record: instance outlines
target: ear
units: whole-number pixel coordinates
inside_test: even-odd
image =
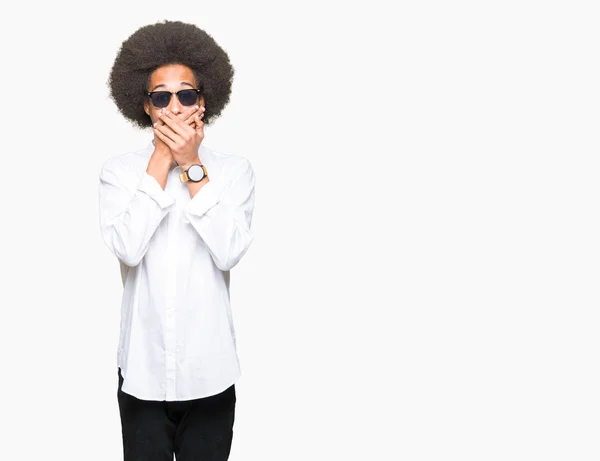
[[[205,100],[203,95],[201,96],[200,97],[199,102],[199,106],[205,106]]]
[[[147,115],[150,116],[149,105],[148,101],[146,99],[144,102],[144,110]]]

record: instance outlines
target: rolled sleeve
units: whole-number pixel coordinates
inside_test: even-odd
[[[99,185],[99,212],[101,232],[108,247],[118,259],[127,265],[133,267],[140,263],[146,253],[151,239],[161,222],[175,203],[174,197],[162,189],[156,179],[146,173],[140,175],[134,166],[127,162],[128,158],[124,157],[116,157],[106,162],[101,171]]]
[[[186,206],[186,217],[205,243],[217,267],[223,271],[228,271],[238,263],[249,247],[253,239],[251,228],[251,223],[254,205],[255,178],[253,169],[249,161],[244,159],[238,168],[227,174],[222,175],[204,185]]]

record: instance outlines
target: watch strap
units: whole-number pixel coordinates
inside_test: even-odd
[[[187,170],[183,171],[179,176],[180,182],[185,183],[190,182],[190,179]],[[201,167],[204,173],[203,179],[208,176],[208,173],[206,167],[202,164],[194,164],[189,166],[188,169],[195,165]]]
[[[182,172],[184,173],[179,174],[179,176],[180,182],[185,183],[189,182],[189,177],[187,173],[187,171]]]

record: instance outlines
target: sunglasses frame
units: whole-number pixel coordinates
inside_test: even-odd
[[[156,108],[162,108],[167,107],[170,103],[174,95],[176,95],[180,103],[179,94],[184,91],[193,91],[197,92],[196,103],[202,93],[202,87],[198,89],[194,88],[185,88],[180,90],[176,92],[171,92],[164,90],[155,91],[151,92],[146,92],[147,97],[149,98],[152,105]],[[152,95],[158,93],[170,93],[170,98],[166,105],[161,107],[162,106],[156,106],[152,100]],[[194,105],[193,103],[188,106],[181,104],[187,107]]]

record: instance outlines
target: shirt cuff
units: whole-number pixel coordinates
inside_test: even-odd
[[[201,216],[203,215],[220,201],[220,196],[218,193],[216,185],[209,181],[195,194],[194,198],[190,201],[186,207],[186,212],[196,216]]]
[[[153,199],[159,206],[162,209],[166,208],[174,203],[174,198],[164,190],[161,187],[157,180],[152,176],[145,172],[144,172],[140,181],[138,185],[138,190],[142,191]]]

